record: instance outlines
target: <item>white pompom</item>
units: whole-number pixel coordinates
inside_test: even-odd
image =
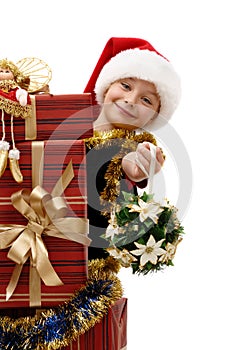
[[[16,97],[20,104],[20,105],[25,106],[26,106],[27,102],[27,96],[28,94],[26,90],[19,88],[18,89],[16,92]]]
[[[1,140],[0,143],[0,150],[5,150],[3,151],[9,150],[10,145],[9,142]]]
[[[9,152],[9,158],[15,159],[19,160],[20,157],[20,153],[18,149],[11,149]]]

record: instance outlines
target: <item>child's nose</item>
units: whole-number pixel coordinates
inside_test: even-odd
[[[129,94],[125,97],[124,102],[129,104],[132,105],[136,104],[137,102],[137,96],[135,94],[131,93],[132,94]]]

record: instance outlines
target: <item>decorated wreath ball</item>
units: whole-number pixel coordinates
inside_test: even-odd
[[[107,249],[108,253],[120,262],[122,266],[127,267],[131,266],[133,273],[141,273],[146,274],[151,271],[157,271],[162,269],[166,266],[173,265],[173,259],[175,255],[178,243],[181,242],[184,231],[177,216],[177,208],[166,202],[162,205],[154,201],[153,196],[144,192],[141,196],[123,192],[123,200],[116,206],[114,214],[112,214],[106,231],[104,237],[108,240],[110,245]]]

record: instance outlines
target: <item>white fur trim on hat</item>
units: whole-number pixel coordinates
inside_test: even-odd
[[[158,117],[154,120],[154,125],[148,126],[148,130],[157,128],[163,126],[171,117],[178,105],[181,94],[180,79],[173,67],[171,63],[164,58],[153,51],[147,50],[141,50],[137,48],[135,49],[130,49],[120,52],[115,56],[105,65],[100,73],[95,86],[96,99],[99,104],[102,104],[104,100],[104,95],[106,91],[112,83],[120,79],[133,77],[151,82],[154,84],[161,100],[160,114],[161,118],[160,122]]]

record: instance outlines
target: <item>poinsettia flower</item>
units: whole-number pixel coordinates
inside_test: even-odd
[[[139,212],[139,217],[141,222],[145,221],[147,218],[151,218],[154,223],[157,223],[158,221],[158,214],[162,212],[163,210],[158,203],[154,202],[146,202],[139,198],[138,201],[138,205],[136,204],[129,204],[128,207],[130,208],[130,212]]]
[[[138,249],[131,251],[130,251],[133,255],[140,256],[140,264],[142,268],[149,260],[152,264],[156,265],[156,264],[158,260],[158,256],[160,256],[166,253],[166,251],[165,250],[161,248],[162,243],[164,239],[159,240],[157,243],[152,235],[149,238],[149,239],[145,245],[135,242],[134,243]]]
[[[121,250],[114,246],[106,249],[110,255],[117,259],[121,264],[121,265],[125,267],[129,267],[133,261],[137,261],[137,259],[132,255],[131,255],[129,251],[125,249]]]
[[[163,263],[168,263],[168,261],[172,260],[174,257],[177,249],[177,245],[182,241],[182,238],[179,238],[177,242],[173,244],[168,242],[165,248],[166,250],[164,254],[160,256],[159,261]]]
[[[111,238],[112,241],[114,237],[114,236],[118,234],[119,234],[119,229],[117,225],[109,224],[106,230],[105,234],[106,238]]]

